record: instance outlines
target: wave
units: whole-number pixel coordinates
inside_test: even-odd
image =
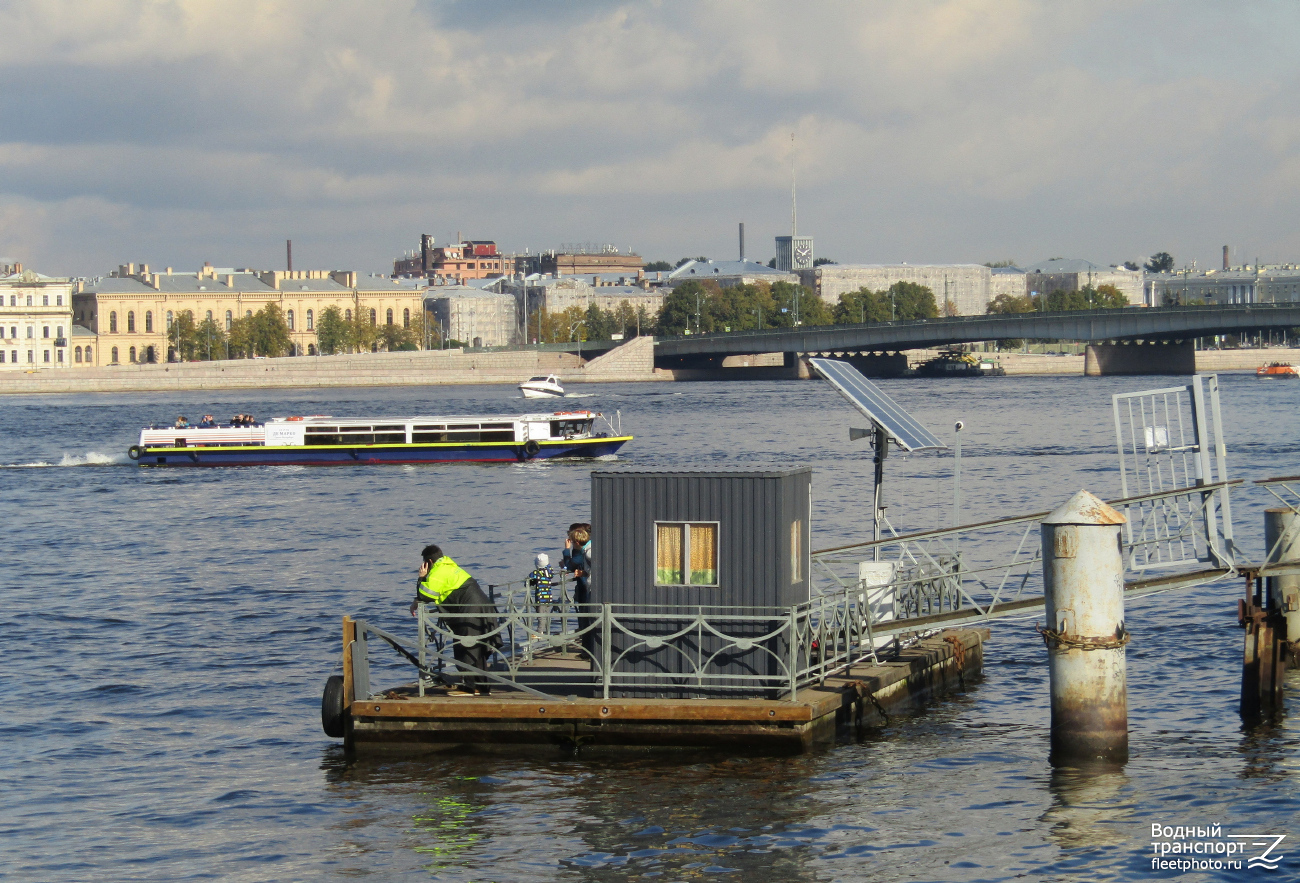
[[[125,453],[114,455],[103,454],[95,451],[90,451],[83,455],[64,454],[58,462],[44,461],[45,460],[22,463],[0,464],[0,468],[42,468],[90,466],[95,467],[131,465],[132,462]]]

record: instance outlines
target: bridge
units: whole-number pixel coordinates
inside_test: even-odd
[[[656,366],[667,367],[719,364],[725,356],[763,353],[886,352],[1001,339],[1044,339],[1100,343],[1124,341],[1189,342],[1198,337],[1300,327],[1300,303],[1129,308],[1017,314],[996,314],[854,325],[810,326],[786,329],[754,330],[664,338],[656,341]]]

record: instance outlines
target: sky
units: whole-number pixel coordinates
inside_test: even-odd
[[[104,275],[126,261],[191,270],[203,265],[283,269],[286,239],[293,239],[294,267],[386,272],[420,237],[494,239],[505,251],[544,250],[575,242],[610,243],[653,260],[737,257],[737,222],[746,223],[747,256],[766,261],[791,225],[791,163],[798,183],[798,232],[815,237],[816,254],[843,263],[1037,261],[1064,256],[1113,264],[1167,250],[1181,266],[1216,267],[1227,244],[1234,262],[1300,262],[1300,58],[1294,47],[1300,12],[1296,3],[977,0],[873,2],[644,2],[214,0],[206,3],[153,0],[0,2],[0,254],[48,275]]]

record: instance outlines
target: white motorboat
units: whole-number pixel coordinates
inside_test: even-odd
[[[551,398],[562,397],[566,394],[556,375],[535,376],[518,386],[525,398]]]

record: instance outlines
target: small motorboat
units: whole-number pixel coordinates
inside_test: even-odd
[[[535,376],[518,386],[525,398],[553,398],[562,397],[566,394],[556,375]]]
[[[1282,378],[1290,378],[1295,379],[1300,378],[1300,374],[1295,367],[1288,363],[1272,362],[1267,365],[1257,368],[1257,377]]]

